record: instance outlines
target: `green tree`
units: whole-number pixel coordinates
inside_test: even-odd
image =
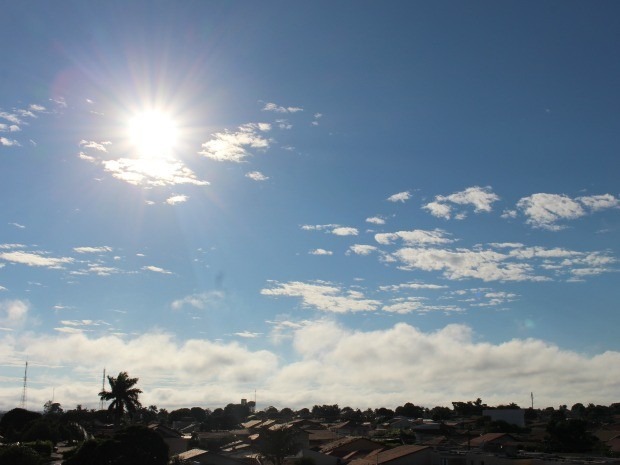
[[[34,422],[43,416],[39,413],[30,411],[20,408],[15,408],[4,414],[0,420],[0,434],[5,437],[9,441],[21,441],[21,436],[30,426]]]
[[[546,429],[547,433],[547,443],[550,452],[586,452],[592,450],[598,439],[587,430],[587,422],[580,419],[565,420],[565,419],[558,420],[552,419],[548,424]]]
[[[101,440],[88,440],[77,450],[75,454],[65,460],[65,465],[166,465],[168,461],[168,446],[159,434],[143,426],[133,425],[116,432],[111,439]]]
[[[126,410],[132,416],[134,412],[141,407],[138,397],[143,392],[139,389],[134,387],[138,383],[138,378],[130,378],[126,372],[120,372],[116,378],[108,375],[108,379],[111,390],[109,391],[104,390],[99,393],[100,398],[107,401],[112,400],[107,410],[113,412],[115,425],[117,428],[120,424],[121,419]]]
[[[297,440],[297,432],[294,428],[286,427],[282,427],[274,429],[266,429],[261,431],[258,443],[258,447],[260,454],[274,465],[282,465],[286,457],[296,454],[300,450],[301,446]]]

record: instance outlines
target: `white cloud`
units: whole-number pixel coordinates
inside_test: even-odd
[[[431,231],[425,230],[400,231],[393,233],[380,233],[375,235],[375,239],[379,244],[388,245],[400,238],[404,243],[410,245],[435,244],[444,244],[453,242],[455,241],[444,236],[448,235],[444,230],[436,229]]]
[[[410,283],[405,283],[394,285],[385,286],[381,286],[379,289],[383,291],[397,291],[405,289],[407,290],[411,289],[416,290],[425,289],[434,290],[445,289],[449,286],[442,285],[430,284],[412,282]]]
[[[489,187],[472,186],[462,191],[451,194],[447,196],[437,195],[433,201],[421,207],[427,210],[434,216],[446,219],[450,219],[452,215],[453,205],[466,206],[473,206],[476,213],[492,211],[492,204],[500,199]],[[463,219],[467,216],[465,211],[461,211],[454,216],[455,219]]]
[[[477,278],[486,281],[538,281],[548,279],[534,274],[531,264],[507,261],[508,256],[491,250],[472,250],[462,249],[452,250],[432,248],[417,248],[409,247],[400,249],[392,255],[403,264],[403,268],[408,270],[417,269],[428,271],[442,271],[444,276],[449,279]]]
[[[175,195],[166,199],[166,203],[170,205],[175,205],[177,204],[186,202],[189,198],[187,195]]]
[[[176,300],[171,303],[171,308],[174,310],[180,310],[187,306],[203,310],[219,306],[225,300],[225,293],[221,291],[210,291],[208,292],[193,294]]]
[[[234,333],[235,336],[248,339],[259,338],[262,334],[262,333],[246,331],[242,331],[244,332],[240,332]]]
[[[299,408],[328,402],[362,408],[384,406],[391,408],[402,405],[403,399],[416,399],[416,404],[431,407],[437,405],[449,406],[452,400],[472,399],[472,392],[490,405],[514,401],[520,404],[529,403],[529,392],[535,391],[538,406],[557,406],[558,399],[569,405],[579,402],[589,402],[606,405],[616,401],[620,383],[617,374],[620,363],[620,353],[615,351],[586,355],[566,350],[538,339],[517,339],[496,343],[484,341],[468,326],[452,324],[435,331],[425,332],[404,322],[374,331],[352,330],[327,319],[300,322],[280,321],[274,323],[275,327],[286,329],[292,348],[288,362],[282,361],[274,352],[267,350],[251,350],[236,342],[225,343],[195,338],[180,341],[173,334],[151,331],[126,338],[113,334],[95,335],[82,332],[50,334],[8,332],[0,335],[3,359],[17,366],[23,366],[23,354],[28,353],[30,362],[47,368],[39,373],[39,384],[28,389],[29,404],[41,405],[50,398],[48,387],[54,384],[56,397],[62,403],[79,403],[88,408],[97,408],[98,402],[93,394],[93,380],[100,379],[101,373],[96,367],[106,366],[109,374],[125,371],[139,378],[138,387],[144,391],[140,398],[144,405],[154,404],[169,410],[189,405],[220,406],[231,402],[231,396],[244,397],[258,387],[262,404]],[[14,399],[14,387],[4,385],[0,390],[0,399]],[[7,403],[0,406],[5,411],[13,406]]]
[[[68,257],[63,257],[57,258],[46,256],[40,253],[27,252],[21,251],[14,251],[12,252],[0,253],[0,259],[15,263],[23,264],[28,266],[54,268],[58,269],[62,268],[67,264],[73,263],[75,259]]]
[[[376,216],[375,217],[371,217],[367,218],[366,219],[365,221],[372,224],[382,225],[385,224],[385,220],[383,218]]]
[[[22,122],[18,115],[13,114],[2,111],[0,111],[0,118],[15,124],[21,124]]]
[[[87,253],[104,253],[111,252],[112,248],[108,246],[93,247],[89,247],[88,246],[84,247],[75,247],[73,250],[78,253],[82,254]]]
[[[409,191],[405,191],[398,193],[394,194],[387,198],[388,201],[393,202],[404,202],[412,197]]]
[[[93,141],[81,140],[79,144],[80,147],[88,149],[93,149],[102,152],[107,153],[108,151],[106,146],[111,145],[111,141],[105,141],[99,142]]]
[[[368,311],[374,310],[380,305],[379,301],[365,298],[359,291],[345,290],[330,283],[322,281],[307,283],[296,281],[285,283],[274,282],[272,287],[260,290],[262,295],[273,296],[301,297],[303,307],[311,307],[323,311],[337,313]]]
[[[538,193],[531,196],[520,199],[517,204],[517,208],[528,218],[526,222],[534,227],[557,231],[564,227],[555,223],[560,220],[579,218],[586,214],[580,203],[564,195],[542,193]]]
[[[312,250],[309,252],[308,253],[312,255],[333,255],[333,252],[329,250],[321,249],[323,248],[319,248]]]
[[[18,223],[12,222],[14,223],[9,223],[9,225],[11,225],[19,229],[23,229],[27,228],[23,225]]]
[[[431,202],[421,207],[427,210],[434,216],[440,218],[446,219],[450,219],[451,215],[452,208],[448,205],[444,203],[436,202]]]
[[[357,236],[359,232],[358,229],[351,227],[335,227],[331,232],[332,234],[340,236]]]
[[[3,327],[13,329],[20,327],[26,322],[30,306],[28,302],[21,300],[4,300],[0,302],[0,326]]]
[[[303,108],[297,107],[285,107],[277,105],[274,103],[266,103],[262,110],[265,111],[271,111],[279,113],[294,113],[303,111]]]
[[[149,271],[162,274],[171,274],[173,273],[169,271],[159,267],[150,265],[152,266],[146,266],[142,267],[142,270]]]
[[[115,160],[106,160],[102,161],[105,170],[111,173],[116,178],[134,185],[143,185],[157,187],[181,184],[189,184],[201,186],[209,185],[209,182],[198,179],[194,173],[181,162],[177,160],[172,160],[160,159],[154,160],[122,158]],[[94,157],[84,158],[90,161],[95,161]]]
[[[214,134],[212,139],[202,144],[203,150],[197,153],[214,160],[219,161],[241,162],[250,155],[247,149],[257,149],[266,150],[270,145],[270,140],[262,136],[259,131],[264,132],[270,129],[269,123],[249,123],[239,127],[237,132],[229,132],[227,131]]]
[[[605,209],[616,208],[620,208],[620,199],[610,194],[595,195],[578,197],[574,199],[562,194],[537,193],[519,200],[516,207],[527,217],[526,223],[534,227],[553,231],[557,231],[566,228],[557,222],[568,220],[573,220],[584,216],[589,213],[597,212]]]
[[[264,174],[259,171],[253,171],[245,174],[245,178],[246,177],[255,181],[265,181],[269,179],[269,177],[264,175]]]
[[[620,199],[610,194],[604,194],[602,195],[583,196],[576,199],[580,202],[587,208],[595,212],[598,211],[611,208],[620,208]]]
[[[370,245],[359,244],[355,244],[349,247],[349,251],[357,255],[368,255],[378,249],[374,246]]]
[[[20,144],[17,140],[5,138],[6,137],[0,137],[0,145],[9,147],[12,146],[20,146]]]

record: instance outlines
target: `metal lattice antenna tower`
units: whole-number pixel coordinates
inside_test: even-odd
[[[23,382],[23,387],[20,405],[22,409],[26,409],[27,407],[27,379],[28,361],[26,361]]]
[[[106,371],[105,366],[103,370],[102,383],[102,392],[105,391],[105,383]],[[105,399],[101,398],[100,406],[100,410],[103,410],[104,408],[104,400]]]

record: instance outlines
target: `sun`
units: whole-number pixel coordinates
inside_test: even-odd
[[[172,118],[164,112],[156,110],[150,110],[135,114],[129,121],[128,128],[128,134],[130,143],[137,151],[137,156],[141,158],[164,158],[171,155],[177,142],[178,131],[177,126]]]

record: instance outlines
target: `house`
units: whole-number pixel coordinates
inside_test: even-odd
[[[175,455],[180,460],[191,465],[248,465],[248,462],[216,453],[197,448]],[[258,462],[255,462],[258,465]]]
[[[182,452],[187,451],[190,438],[189,436],[185,436],[176,430],[159,423],[150,423],[148,426],[149,429],[159,434],[168,446],[169,450],[169,457],[171,457]]]
[[[308,429],[304,430],[309,434],[309,448],[316,448],[323,445],[334,441],[340,438],[335,432],[325,429]]]
[[[384,448],[385,447],[381,444],[366,438],[360,437],[346,437],[328,443],[318,448],[318,452],[330,456],[339,458],[343,461],[350,461],[355,458],[364,457],[370,453]]]
[[[461,445],[468,448],[478,448],[489,451],[502,451],[509,447],[514,447],[516,450],[516,439],[508,433],[489,433],[474,437],[463,443]]]
[[[432,449],[426,446],[412,445],[405,445],[379,451],[375,451],[363,458],[351,461],[349,465],[431,465],[432,461]]]
[[[329,429],[334,432],[341,436],[367,436],[371,429],[370,424],[366,423],[362,423],[351,421],[344,421],[346,422],[337,423],[331,426]]]

